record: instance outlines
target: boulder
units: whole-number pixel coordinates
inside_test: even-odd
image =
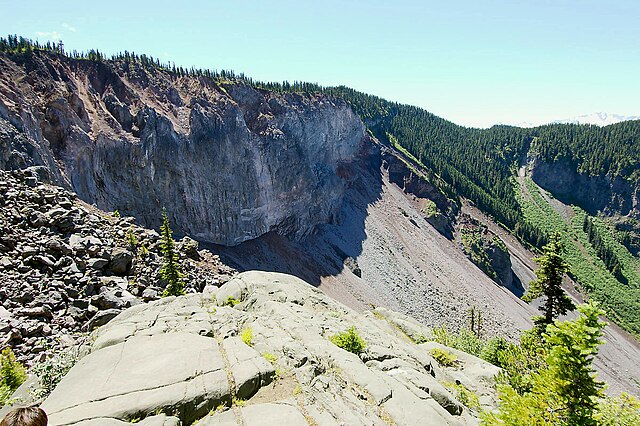
[[[159,409],[177,410],[182,421],[189,423],[205,415],[213,407],[231,400],[224,360],[215,340],[194,334],[177,332],[179,333],[164,333],[148,336],[133,336],[121,343],[103,348],[88,355],[71,369],[43,405],[49,415],[51,424],[67,424],[93,418],[107,417],[123,419],[130,419],[152,413]]]
[[[111,260],[109,263],[109,268],[113,274],[120,276],[125,276],[129,274],[131,270],[132,266],[133,259],[133,255],[130,251],[120,248],[116,248],[111,254]]]

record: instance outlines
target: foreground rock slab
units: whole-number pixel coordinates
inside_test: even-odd
[[[43,405],[49,414],[51,425],[76,424],[116,424],[120,422],[145,420],[153,424],[198,423],[209,425],[243,424],[249,426],[285,422],[289,424],[348,425],[464,425],[477,423],[477,407],[464,407],[446,383],[460,383],[479,396],[482,407],[491,408],[496,400],[492,388],[492,377],[498,369],[477,358],[461,353],[459,367],[442,369],[430,356],[431,344],[419,344],[401,329],[419,331],[422,336],[430,332],[409,318],[390,311],[358,313],[333,300],[300,279],[282,274],[252,271],[241,274],[219,288],[208,288],[205,293],[166,299],[132,307],[95,332],[90,354],[73,367]],[[366,350],[358,356],[331,343],[330,336],[354,325],[367,343]],[[171,417],[151,420],[161,412]]]

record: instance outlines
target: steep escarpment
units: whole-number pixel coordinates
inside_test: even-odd
[[[546,162],[536,158],[529,166],[531,178],[541,187],[550,192],[557,198],[568,204],[577,204],[592,215],[596,215],[601,212],[610,215],[619,215],[628,216],[640,220],[640,186],[633,181],[620,176],[600,175],[591,176],[578,172],[576,165],[567,160],[552,162]]]
[[[203,240],[233,245],[272,231],[298,239],[309,233],[316,224],[331,222],[341,204],[344,191],[343,171],[356,157],[366,137],[363,124],[343,100],[321,95],[277,94],[234,83],[215,82],[207,77],[182,77],[157,68],[142,68],[139,63],[85,61],[41,52],[30,55],[0,57],[0,120],[3,169],[31,165],[43,166],[53,181],[74,190],[84,200],[108,211],[116,210],[136,217],[140,223],[155,227],[159,222],[159,210],[165,206],[178,232]]]

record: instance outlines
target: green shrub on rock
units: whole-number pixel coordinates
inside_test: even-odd
[[[445,367],[452,367],[456,365],[457,357],[453,354],[445,350],[438,348],[433,348],[430,352],[431,356],[435,359],[438,364]]]
[[[232,296],[228,296],[227,300],[225,301],[225,305],[231,307],[233,307],[241,303],[241,301]]]
[[[454,394],[456,399],[466,407],[472,411],[476,411],[480,409],[480,404],[478,395],[473,391],[469,389],[461,383],[457,382],[443,382],[443,385],[448,389]]]
[[[13,393],[27,378],[25,370],[21,363],[17,361],[14,354],[10,348],[5,348],[0,355],[0,405],[4,404],[5,402]]]
[[[359,335],[355,326],[352,326],[344,332],[338,333],[334,335],[329,338],[332,343],[341,348],[357,355],[359,355],[363,352],[366,347],[366,343],[364,339]]]
[[[245,344],[249,346],[253,346],[253,332],[252,328],[249,327],[244,329],[241,334],[241,339]]]
[[[39,386],[36,388],[31,388],[30,391],[35,400],[45,398],[51,393],[66,374],[73,367],[80,357],[79,350],[67,349],[59,352],[41,362],[34,365],[31,371],[38,377]]]

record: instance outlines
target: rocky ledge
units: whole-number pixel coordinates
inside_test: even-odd
[[[408,317],[383,309],[358,313],[333,300],[300,279],[284,274],[250,271],[238,275],[219,288],[208,286],[203,293],[169,298],[131,307],[93,333],[88,354],[73,367],[43,404],[52,425],[85,424],[123,425],[129,422],[163,425],[192,424],[197,421],[200,425],[257,425],[283,423],[290,425],[425,425],[461,425],[478,423],[474,409],[493,407],[495,400],[492,379],[499,369],[477,358],[433,343],[421,343],[430,331]],[[367,346],[359,356],[332,344],[331,336],[355,326]],[[442,367],[429,355],[434,348],[451,351],[457,358],[453,367]],[[477,396],[479,404],[471,409],[462,404],[456,389],[462,387]]]

